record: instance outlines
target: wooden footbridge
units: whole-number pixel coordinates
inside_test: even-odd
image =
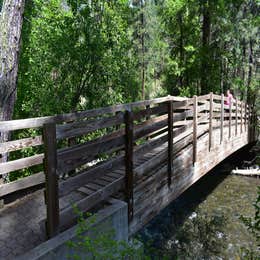
[[[0,154],[9,153],[11,161],[0,163],[0,174],[12,176],[12,172],[18,173],[22,171],[32,169],[33,175],[12,182],[0,184],[0,196],[4,199],[13,193],[45,183],[46,224],[46,230],[48,237],[52,237],[72,224],[76,220],[72,205],[85,212],[98,207],[111,197],[115,197],[127,201],[128,207],[130,233],[134,233],[158,213],[162,209],[216,165],[233,153],[244,146],[256,140],[256,117],[252,107],[240,101],[234,101],[229,106],[225,105],[226,97],[211,93],[207,95],[190,98],[185,98],[169,96],[150,100],[55,116],[0,122],[0,132],[10,132],[19,133],[12,136],[24,136],[19,139],[0,144]],[[29,157],[19,158],[22,154],[26,154],[26,150]],[[19,149],[24,152],[19,154]]]

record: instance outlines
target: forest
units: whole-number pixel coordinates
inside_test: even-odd
[[[1,57],[0,72],[0,120],[24,118],[56,114],[151,98],[169,95],[192,96],[211,92],[223,93],[228,89],[233,89],[236,97],[251,103],[255,102],[259,80],[257,76],[259,65],[259,15],[259,1],[251,0],[132,0],[1,0],[0,32],[0,53]]]
[[[55,236],[76,216],[71,201],[61,206],[71,195],[76,196],[75,203],[83,213],[119,192],[118,198],[127,201],[126,215],[137,231],[139,223],[146,223],[172,200],[201,177],[238,150],[254,141],[259,133],[260,92],[259,83],[259,23],[260,0],[0,0],[0,201],[1,215],[7,214],[8,220],[3,222],[7,231],[0,234],[0,246],[3,240],[7,250],[5,256],[18,253],[8,247],[13,235],[16,242],[23,240],[28,244],[32,235],[20,232],[20,226],[30,227],[17,221],[10,221],[6,204],[13,202],[19,204],[18,198],[28,199],[24,208],[24,219],[28,222],[36,221],[37,227],[34,235],[43,235],[38,222],[46,220],[46,234],[48,238]],[[255,221],[246,216],[242,219],[248,229],[259,241],[259,195],[255,205]],[[198,230],[204,235],[210,232],[215,220],[206,216]],[[36,211],[33,202],[27,194],[42,191],[42,207]],[[241,198],[253,191],[252,185],[243,191],[240,181],[231,193],[237,196],[236,188],[241,189]],[[243,214],[242,206],[250,203],[238,199],[238,212],[236,216]],[[227,198],[230,187],[224,185],[220,194]],[[233,94],[234,99],[224,98],[230,90]],[[189,228],[186,235],[180,238],[185,240],[191,233]],[[5,254],[1,246],[0,259]],[[212,251],[216,250],[214,237]],[[232,203],[227,203],[233,212]],[[210,241],[205,235],[205,244]],[[11,237],[3,237],[9,232]],[[135,104],[118,105],[131,102]]]

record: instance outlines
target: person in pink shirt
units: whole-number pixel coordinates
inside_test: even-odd
[[[225,102],[226,105],[228,105],[232,104],[232,102],[234,99],[233,95],[233,91],[229,89],[228,89],[226,93],[227,99]]]

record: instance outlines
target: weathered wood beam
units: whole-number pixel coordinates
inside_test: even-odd
[[[57,126],[57,139],[61,139],[75,137],[85,135],[89,133],[93,132],[97,130],[106,128],[118,125],[124,123],[124,116],[122,112],[120,114],[120,112],[115,115],[110,117],[106,117],[99,119],[94,119],[77,122],[60,125]]]
[[[0,143],[0,154],[3,153],[7,153],[19,150],[30,147],[42,145],[43,144],[42,140],[42,136],[34,136],[36,137],[32,137],[20,139],[19,140],[9,141],[4,143]]]
[[[210,93],[210,99],[209,103],[210,102],[209,123],[209,149],[210,151],[213,145],[212,142],[212,137],[213,123],[212,125],[213,121],[212,123],[213,119],[213,93]]]
[[[131,222],[133,218],[133,177],[134,179],[133,172],[133,150],[134,136],[133,129],[134,131],[133,122],[133,112],[131,111],[126,111],[125,114],[125,124],[126,130],[125,128],[126,133],[125,138],[125,172],[126,170],[125,179],[125,194],[126,200],[128,204],[128,221]]]
[[[76,145],[68,148],[59,149],[57,153],[58,163],[58,171],[65,173],[75,169],[76,168],[95,159],[99,154],[104,153],[108,153],[116,151],[118,149],[122,149],[124,144],[124,131],[123,129],[101,137],[83,144]]]
[[[46,229],[47,237],[50,238],[58,234],[59,230],[59,201],[58,182],[58,178],[56,170],[57,168],[57,158],[56,135],[56,123],[52,123],[44,125],[43,130],[44,150],[45,148],[44,170],[46,178],[45,200],[47,207],[47,214]]]
[[[45,176],[43,172],[40,172],[27,177],[22,178],[12,182],[0,185],[0,197],[5,196],[14,192],[15,192],[29,188],[35,186],[45,183]]]
[[[168,101],[168,186],[171,186],[171,182],[172,170],[173,151],[173,108],[172,101]]]
[[[28,168],[37,165],[41,164],[43,161],[44,155],[42,154],[39,154],[32,156],[7,162],[3,163],[0,163],[0,176],[3,174],[18,170]]]
[[[243,133],[243,103],[241,100],[241,105],[240,110],[241,108],[240,113],[240,120],[241,118],[240,122],[241,120],[240,125],[240,133]]]
[[[68,179],[64,180],[59,183],[59,195],[60,197],[64,196],[84,185],[96,179],[101,177],[110,172],[117,167],[120,167],[124,165],[124,158],[123,156],[119,156],[119,157],[112,159],[93,167],[87,170],[83,171],[77,175],[69,177]]]
[[[235,125],[236,123],[235,130],[235,135],[239,134],[238,133],[238,102],[236,99],[236,104],[235,119]]]
[[[231,131],[232,117],[232,100],[230,100],[229,103],[229,138],[231,138]]]
[[[194,103],[193,108],[194,112],[193,121],[193,164],[195,164],[197,160],[197,137],[198,119],[197,120],[198,114],[197,107],[198,103],[197,96],[194,96]]]
[[[76,202],[75,205],[81,212],[86,212],[93,207],[102,201],[107,199],[116,192],[123,187],[124,183],[124,177],[120,177],[106,186],[99,189],[88,196]],[[69,207],[61,211],[60,216],[60,229],[63,229],[67,227],[72,224],[76,219],[76,218],[73,207]]]

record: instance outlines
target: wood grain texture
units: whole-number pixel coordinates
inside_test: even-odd
[[[146,108],[137,112],[134,112],[133,117],[134,120],[140,120],[144,118],[146,118],[146,120],[149,120],[152,115],[154,115],[159,114],[159,115],[167,113],[167,107],[166,103],[162,103],[155,107],[150,107],[150,105],[146,106]]]
[[[0,163],[0,175],[14,171],[31,167],[37,165],[42,164],[44,156],[43,154],[38,154],[33,156],[32,156],[4,163]]]
[[[38,146],[43,144],[42,140],[42,136],[36,136],[34,137],[24,138],[22,139],[11,141],[3,143],[0,143],[0,154],[2,153],[6,153],[19,150],[30,147]]]
[[[212,149],[213,144],[212,142],[212,138],[213,122],[213,93],[210,93],[210,110],[209,114],[210,112],[209,117],[209,150]]]
[[[184,102],[189,99],[187,98],[169,96],[165,96],[167,97],[158,98],[150,100],[139,101],[131,103],[115,105],[107,107],[95,109],[79,112],[64,114],[53,116],[42,117],[25,119],[14,120],[4,121],[0,121],[0,132],[5,132],[17,130],[22,129],[34,128],[38,128],[43,126],[43,124],[52,123],[60,123],[74,121],[90,117],[94,117],[105,114],[111,114],[115,113],[119,111],[131,110],[137,107],[143,107],[149,105],[157,104],[165,102],[169,100],[175,101],[176,103],[180,102]]]
[[[134,208],[133,201],[133,177],[134,179],[133,172],[133,164],[134,166],[133,157],[133,152],[134,132],[133,113],[130,111],[126,111],[125,114],[125,124],[126,128],[125,143],[125,194],[126,200],[128,204],[128,221],[131,221],[133,218],[133,206]]]
[[[104,117],[106,118],[88,120],[72,123],[57,126],[57,139],[61,139],[74,137],[78,136],[85,135],[94,131],[118,125],[124,123],[124,117],[123,113],[117,113],[117,114],[111,117]]]
[[[59,185],[59,195],[60,197],[64,196],[86,184],[96,179],[96,178],[100,178],[114,169],[118,167],[120,167],[124,165],[124,159],[123,155],[112,159],[99,164],[87,170],[81,172],[76,175],[69,178],[60,182]]]
[[[220,132],[220,143],[222,143],[223,139],[223,134],[224,118],[224,94],[222,94],[221,97],[221,117]]]
[[[197,98],[197,96],[194,96],[194,100],[193,103],[194,101],[193,108],[194,112],[193,121],[193,164],[195,164],[197,160],[197,132],[198,124],[197,119],[198,115],[197,104],[198,106],[197,101],[198,103]]]
[[[68,172],[82,165],[92,161],[99,155],[104,153],[108,153],[117,149],[115,148],[123,148],[124,144],[124,131],[119,130],[119,131],[113,133],[88,142],[63,149],[59,149],[57,154],[58,164],[58,170],[63,173]]]
[[[173,106],[172,101],[168,101],[168,164],[167,162],[168,168],[168,185],[171,186],[171,179],[173,168],[172,169],[173,151]]]
[[[79,201],[77,201],[75,206],[82,212],[86,212],[100,202],[107,199],[113,194],[123,187],[124,183],[124,177],[120,177],[114,181],[103,188],[99,189],[83,199]],[[65,227],[70,226],[73,221],[75,221],[76,216],[75,215],[74,210],[72,207],[68,207],[60,212],[60,228],[62,229]]]
[[[45,176],[43,172],[40,172],[27,177],[22,178],[12,182],[0,185],[0,197],[25,189],[35,186],[45,183]]]
[[[59,230],[59,206],[58,183],[58,178],[56,170],[57,170],[57,159],[56,136],[56,123],[51,123],[49,124],[45,124],[43,128],[43,135],[45,155],[44,164],[44,170],[46,178],[45,200],[47,208],[47,214],[46,229],[47,237],[49,238],[53,237],[58,234]]]

